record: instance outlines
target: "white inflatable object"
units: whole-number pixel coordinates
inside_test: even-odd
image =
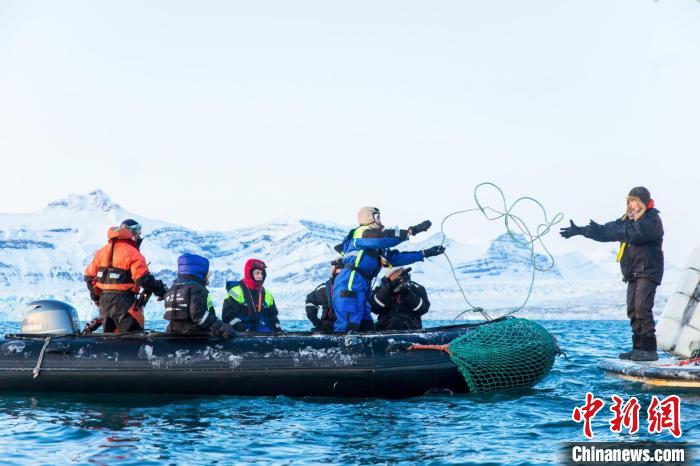
[[[693,354],[693,350],[697,348],[700,341],[700,331],[689,326],[684,326],[682,329],[675,346],[674,353],[684,358],[690,358]]]
[[[675,291],[670,297],[664,309],[660,320],[656,328],[657,332],[657,344],[660,349],[673,353],[683,358],[689,358],[700,349],[700,247],[694,250],[680,279],[676,286]]]
[[[666,318],[670,318],[682,323],[684,322],[684,316],[691,298],[683,293],[675,292],[670,297],[664,309],[662,316],[662,320]]]
[[[700,330],[700,302],[697,302],[691,312],[689,312],[690,316],[689,321],[688,319],[687,325],[688,325],[696,329]]]
[[[700,271],[691,268],[687,268],[681,276],[681,278],[677,284],[675,291],[689,296],[693,296],[700,280]]]
[[[671,353],[675,348],[676,342],[683,326],[680,322],[668,317],[664,317],[658,324],[656,327],[657,343],[658,348]]]
[[[700,248],[696,248],[693,253],[692,253],[687,265],[686,268],[691,268],[700,271]]]

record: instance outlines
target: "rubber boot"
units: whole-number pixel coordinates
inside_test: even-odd
[[[654,334],[648,336],[643,336],[641,339],[641,349],[633,351],[631,358],[634,361],[655,361],[659,359],[657,351],[657,345],[656,338]]]
[[[633,334],[632,337],[632,350],[630,351],[619,354],[619,359],[629,360],[631,359],[634,352],[641,349],[640,342],[641,339],[639,335]]]

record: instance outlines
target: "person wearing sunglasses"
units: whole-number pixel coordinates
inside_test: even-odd
[[[374,322],[371,315],[371,307],[368,301],[373,281],[383,267],[405,266],[426,258],[443,254],[445,250],[444,246],[436,246],[420,251],[401,251],[390,249],[417,234],[428,230],[432,223],[427,220],[406,229],[386,229],[382,223],[380,211],[375,207],[362,207],[358,213],[357,219],[359,226],[349,232],[341,244],[334,247],[343,257],[343,268],[334,281],[333,306],[336,317],[334,332],[359,331],[370,331],[374,329]]]
[[[249,259],[245,265],[243,279],[229,289],[223,303],[222,316],[223,321],[230,324],[236,331],[266,333],[278,333],[282,332],[277,309],[273,296],[263,285],[266,277],[266,265],[263,261],[256,259]]]
[[[163,282],[155,278],[149,271],[146,260],[139,249],[142,242],[141,225],[133,219],[126,219],[117,227],[110,228],[107,233],[109,243],[98,250],[85,271],[84,278],[92,300],[99,308],[99,317],[95,321],[95,329],[102,325],[104,333],[143,331],[143,325],[129,312],[141,288],[153,292],[158,298],[163,298],[167,290]]]

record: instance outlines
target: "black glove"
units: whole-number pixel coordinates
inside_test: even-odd
[[[589,226],[591,226],[595,228],[602,226],[596,222],[595,221],[591,219],[589,222]]]
[[[415,225],[410,227],[409,230],[411,234],[411,235],[415,235],[419,233],[427,231],[431,226],[432,222],[428,220],[427,220]]]
[[[568,227],[560,228],[560,235],[565,238],[567,239],[574,236],[580,235],[582,234],[581,229],[581,227],[577,226],[571,219],[570,221],[570,226]]]
[[[99,289],[97,289],[93,286],[91,282],[88,282],[87,286],[88,288],[91,300],[96,304],[94,305],[99,305],[100,294]]]
[[[222,338],[223,339],[228,339],[232,338],[236,335],[236,331],[229,324],[225,323],[222,322],[222,326],[221,324],[215,331],[215,334]]]
[[[408,279],[404,276],[399,276],[399,277],[389,282],[389,286],[390,286],[393,293],[396,293],[400,291],[405,285]]]
[[[445,247],[441,245],[439,246],[434,246],[430,248],[423,250],[423,253],[424,257],[431,257],[439,255],[444,253],[445,251]]]
[[[86,324],[82,332],[82,334],[87,335],[91,334],[96,330],[102,325],[102,321],[99,317],[94,319],[87,323]]]
[[[396,280],[390,281],[389,285],[390,285],[392,293],[396,293],[400,291],[402,289],[403,285],[403,284],[402,280],[398,279]]]
[[[168,289],[165,285],[161,279],[156,282],[156,286],[153,292],[158,297],[158,301],[162,301],[164,299],[164,295],[167,293]]]

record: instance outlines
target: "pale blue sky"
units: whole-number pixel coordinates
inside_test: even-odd
[[[499,182],[510,196],[530,195],[582,222],[591,217],[603,221],[620,215],[628,188],[642,183],[652,190],[667,226],[666,250],[679,263],[698,242],[697,192],[700,185],[700,2],[689,0],[551,1],[356,2],[302,1],[195,2],[85,1],[52,2],[0,1],[0,212],[29,212],[67,194],[101,188],[130,211],[196,228],[225,229],[286,216],[352,223],[360,205],[379,205],[386,223],[405,225],[430,217],[436,222],[449,211],[472,206],[471,189],[482,180]],[[494,233],[476,221],[462,237],[485,237]],[[585,244],[551,238],[555,251]]]

